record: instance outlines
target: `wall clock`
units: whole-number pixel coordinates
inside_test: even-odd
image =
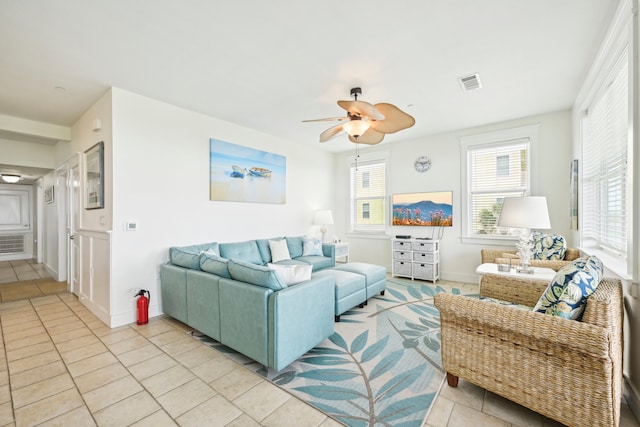
[[[431,160],[426,156],[419,156],[415,161],[414,166],[416,171],[419,172],[425,172],[429,170],[431,166]]]

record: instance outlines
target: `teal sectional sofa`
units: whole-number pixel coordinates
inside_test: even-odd
[[[335,279],[330,276],[315,276],[294,285],[285,285],[275,271],[265,265],[274,262],[268,241],[285,239],[290,259],[276,260],[275,265],[311,265],[314,272],[335,267],[334,245],[322,245],[322,255],[305,253],[305,237],[286,237],[230,243],[212,243],[170,248],[170,261],[162,265],[160,273],[162,306],[163,312],[269,368],[279,371],[334,333],[334,297]]]

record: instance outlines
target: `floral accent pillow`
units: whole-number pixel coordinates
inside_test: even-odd
[[[316,238],[310,237],[303,237],[302,241],[303,243],[303,256],[323,256],[322,248],[322,244],[320,240]]]
[[[565,238],[563,236],[538,232],[532,232],[532,245],[533,259],[540,260],[563,260],[565,256],[567,246]]]
[[[596,256],[582,257],[561,268],[540,298],[533,311],[574,320],[581,320],[587,299],[595,290],[603,276],[603,264]]]

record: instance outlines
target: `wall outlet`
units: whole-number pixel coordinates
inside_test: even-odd
[[[133,220],[130,220],[125,222],[125,228],[124,226],[125,231],[137,231],[138,226],[137,221]]]

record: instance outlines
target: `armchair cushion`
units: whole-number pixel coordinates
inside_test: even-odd
[[[521,304],[514,302],[487,297],[480,297],[480,301],[484,302],[500,304],[500,305],[507,306],[515,308],[522,310],[531,311],[532,307]]]
[[[563,236],[538,232],[532,232],[533,255],[533,259],[542,260],[564,260],[567,247],[565,238]]]
[[[586,300],[595,290],[602,278],[603,270],[602,262],[596,257],[592,256],[578,259],[559,270],[538,301],[533,311],[575,320],[580,320],[584,311]]]

